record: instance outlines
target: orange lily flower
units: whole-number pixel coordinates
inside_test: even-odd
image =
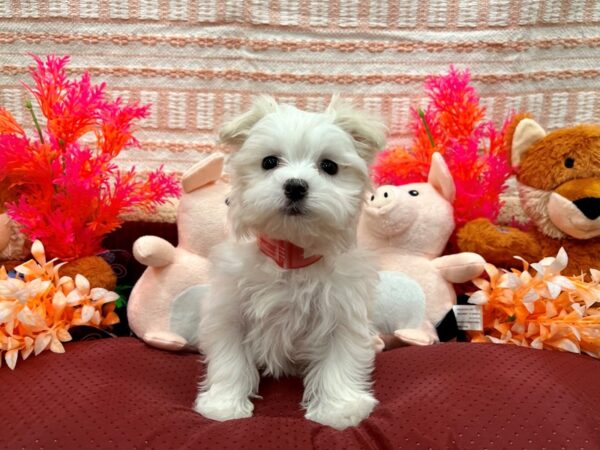
[[[56,265],[56,260],[47,261],[44,248],[40,241],[35,241],[32,246],[32,259],[14,269],[21,277],[9,278],[4,267],[0,267],[0,366],[3,358],[9,368],[15,369],[19,354],[24,361],[32,352],[36,355],[46,350],[62,354],[65,350],[63,343],[72,340],[69,330],[72,326],[84,324],[104,328],[119,322],[119,318],[114,311],[118,294],[99,288],[91,288],[88,280],[81,275],[76,275],[75,280],[66,276],[60,277],[59,272],[62,263]]]
[[[488,264],[486,268],[490,281],[479,279],[473,282],[480,290],[470,295],[469,303],[482,305],[484,332],[471,332],[471,341],[477,342],[509,343],[539,349],[543,348],[587,354],[600,359],[600,272],[591,270],[589,282],[584,276],[574,277],[565,277],[559,273],[567,266],[568,256],[562,248],[555,258],[545,258],[539,262],[531,265],[522,260],[524,264],[523,270],[504,271]],[[530,268],[536,271],[531,273]]]

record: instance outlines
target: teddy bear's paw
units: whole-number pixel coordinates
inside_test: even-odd
[[[174,333],[164,331],[160,332],[148,332],[144,334],[142,338],[147,344],[164,350],[177,351],[181,350],[187,346],[188,342],[186,339]]]
[[[319,400],[308,405],[305,417],[307,419],[339,430],[358,425],[363,419],[367,418],[377,404],[377,400],[369,393],[360,393],[353,398],[340,401]]]

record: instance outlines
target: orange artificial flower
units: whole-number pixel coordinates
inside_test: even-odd
[[[89,281],[81,275],[76,275],[75,280],[67,276],[59,277],[59,270],[62,264],[55,264],[55,260],[47,261],[44,248],[40,241],[34,241],[31,251],[34,258],[15,268],[19,276],[15,278],[9,278],[4,267],[0,267],[0,366],[3,359],[11,369],[15,368],[19,353],[24,361],[32,352],[36,355],[48,349],[56,354],[65,352],[63,343],[72,340],[68,330],[75,325],[88,325],[104,328],[119,322],[119,318],[114,311],[118,294],[99,288],[90,289]]]
[[[551,349],[586,354],[600,359],[600,271],[591,270],[589,282],[584,276],[574,277],[566,277],[559,273],[566,268],[568,261],[567,253],[561,248],[556,257],[546,258],[539,262],[530,265],[522,259],[525,268],[521,271],[515,269],[511,271],[501,270],[490,264],[485,265],[490,280],[478,279],[473,282],[480,290],[470,295],[469,303],[482,305],[484,332],[471,332],[471,341],[479,342],[509,343],[539,349]],[[530,267],[535,270],[535,274],[530,272]]]

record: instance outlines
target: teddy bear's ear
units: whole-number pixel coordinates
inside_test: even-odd
[[[218,180],[221,176],[224,163],[224,154],[217,152],[210,155],[194,165],[182,175],[182,185],[184,192],[189,193],[201,187]]]
[[[455,198],[455,185],[451,174],[443,157],[440,153],[436,152],[432,155],[432,159],[428,179],[428,183],[432,185],[448,202],[453,203]]]
[[[511,162],[513,167],[519,167],[522,159],[525,154],[530,147],[532,145],[546,136],[545,130],[535,121],[529,118],[525,118],[519,122],[515,129],[513,136],[511,148]]]
[[[333,95],[330,103],[325,113],[334,117],[334,123],[351,135],[355,142],[357,151],[360,157],[364,159],[368,164],[371,164],[377,152],[384,148],[386,139],[386,126],[380,118],[357,110],[347,103],[341,100],[338,95]]]
[[[263,95],[258,97],[254,100],[250,110],[240,115],[228,122],[221,128],[219,138],[222,143],[237,147],[241,147],[247,138],[250,130],[259,120],[269,113],[276,111],[278,107],[277,103],[273,97],[267,95]]]

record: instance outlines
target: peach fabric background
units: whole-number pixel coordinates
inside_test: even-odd
[[[152,116],[144,122],[139,136],[144,148],[126,151],[119,160],[125,166],[135,164],[144,170],[163,164],[169,169],[181,172],[204,153],[214,151],[216,131],[223,120],[244,110],[255,94],[265,92],[308,109],[322,108],[333,91],[353,99],[357,104],[382,113],[389,121],[392,142],[407,139],[408,106],[420,102],[422,82],[427,74],[444,72],[451,63],[471,69],[490,116],[499,122],[510,108],[531,110],[545,127],[552,129],[574,122],[597,121],[600,110],[600,2],[585,0],[561,1],[489,0],[360,0],[269,0],[98,0],[0,0],[0,104],[16,112],[18,119],[27,119],[23,106],[26,95],[18,82],[26,78],[27,52],[71,54],[74,73],[88,68],[96,80],[105,80],[114,94],[153,103]]]

